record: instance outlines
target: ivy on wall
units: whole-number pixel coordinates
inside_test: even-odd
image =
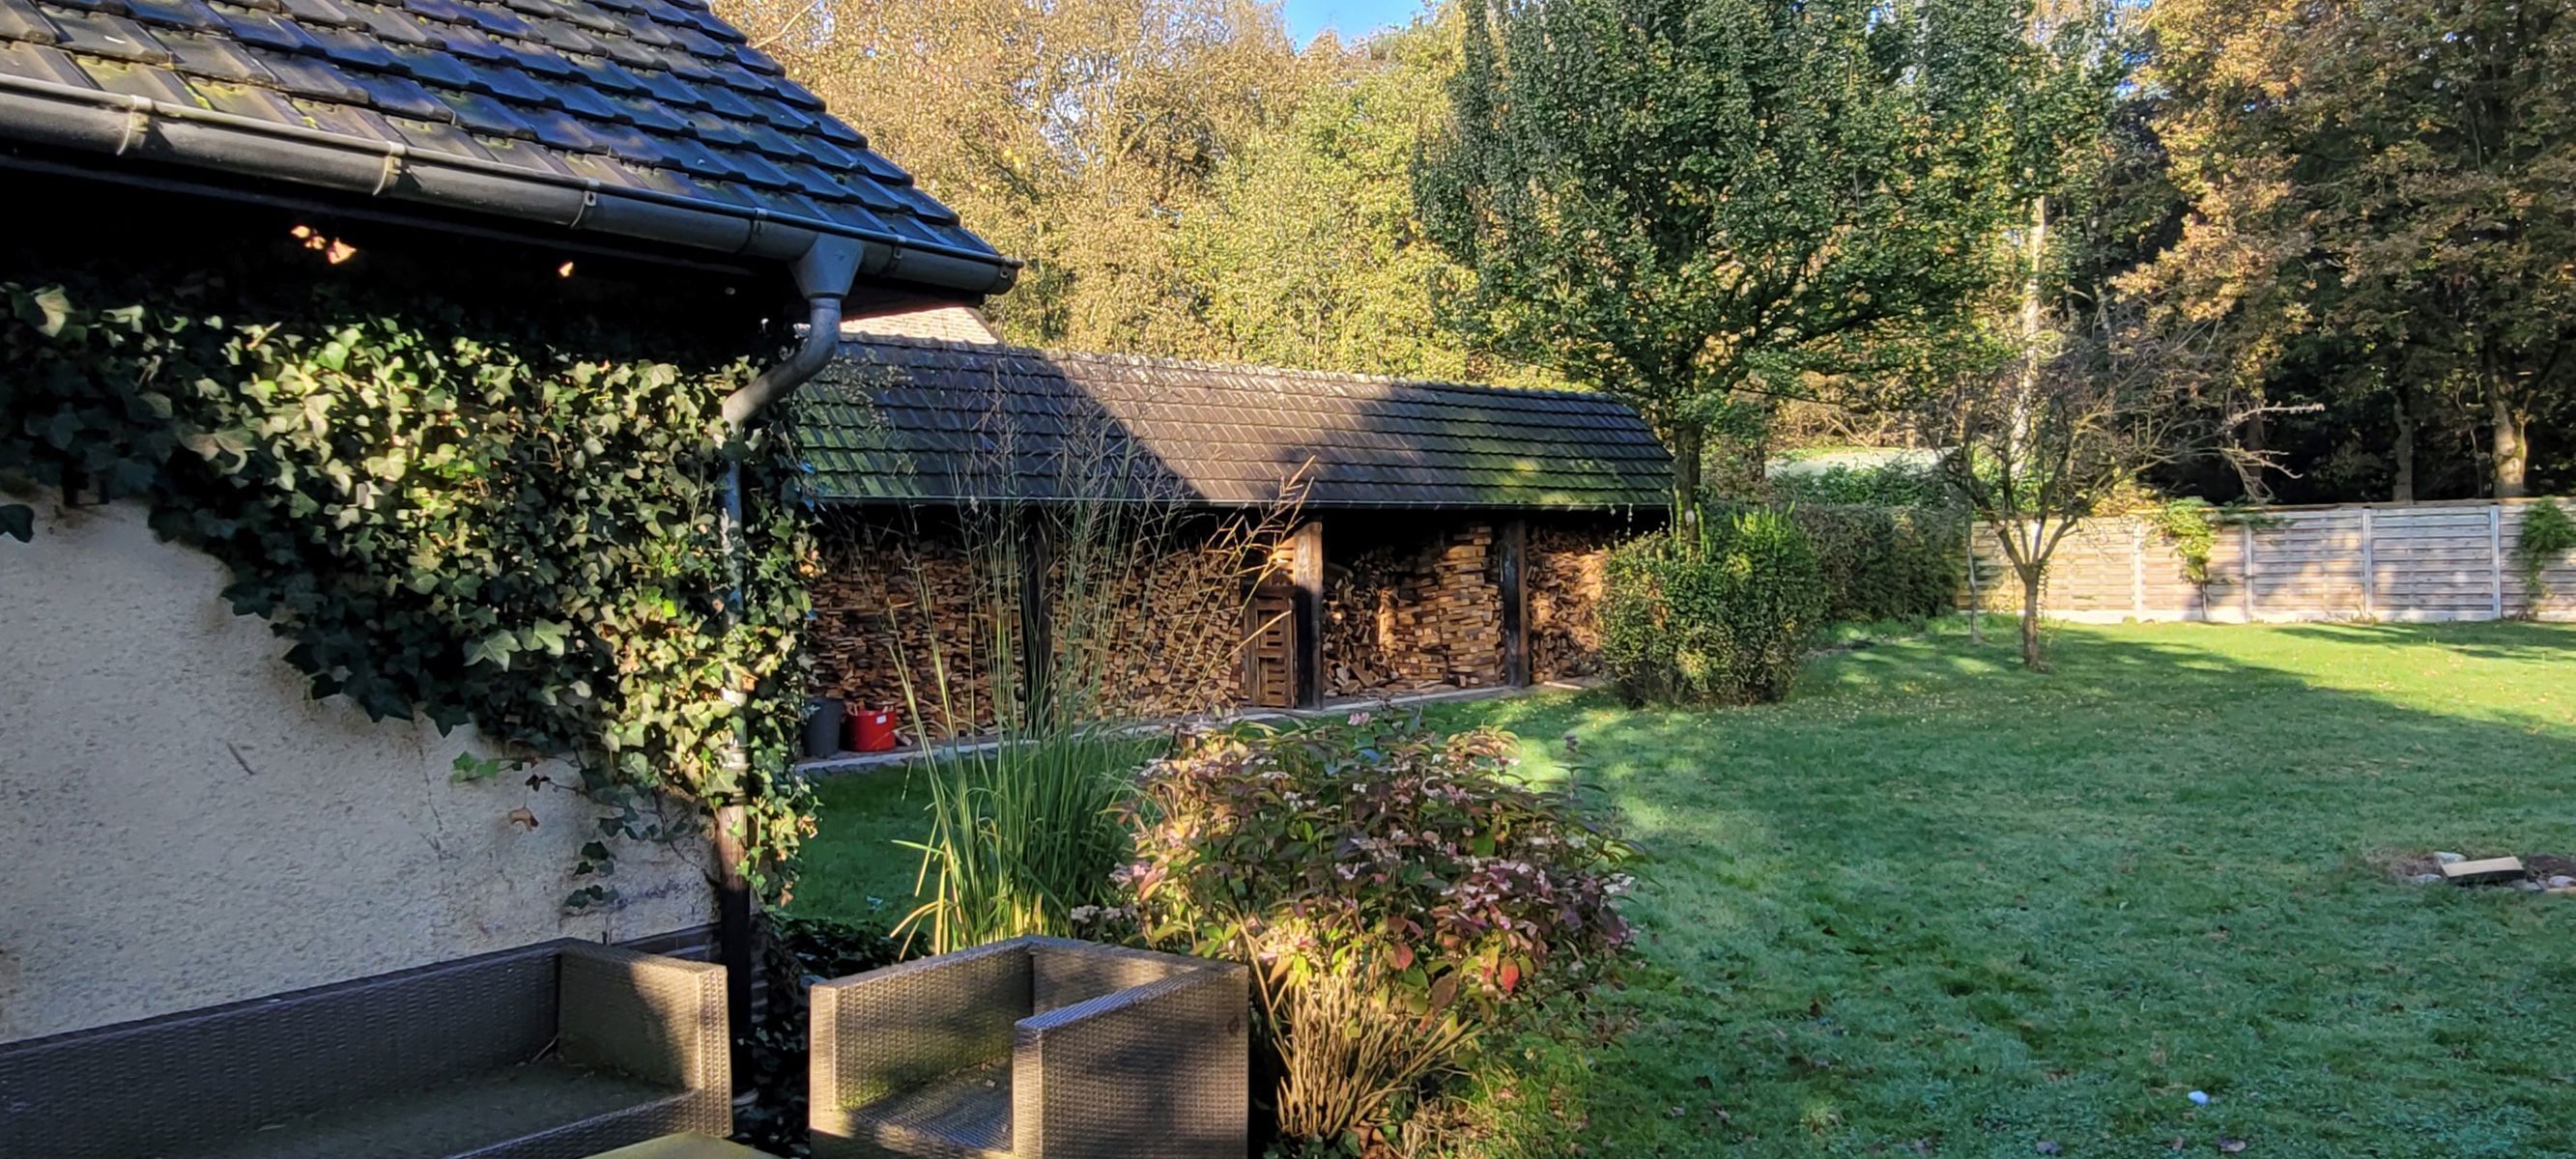
[[[609,900],[618,839],[665,840],[703,831],[665,818],[676,801],[700,816],[739,803],[755,881],[775,889],[809,825],[806,788],[785,772],[804,694],[799,646],[811,545],[795,507],[778,501],[768,457],[751,448],[746,598],[738,618],[722,615],[730,578],[718,540],[720,399],[757,369],[744,355],[770,351],[757,332],[707,335],[566,306],[441,301],[395,279],[339,277],[310,260],[265,256],[128,275],[55,271],[0,284],[0,481],[44,487],[67,503],[140,500],[161,537],[202,548],[230,568],[224,597],[238,613],[265,616],[318,697],[343,696],[373,717],[472,725],[520,759],[460,763],[460,777],[493,776],[543,755],[570,758],[585,795],[602,806],[597,837],[583,848],[574,908]],[[728,690],[747,697],[753,773],[730,772],[723,758],[736,721]],[[29,539],[33,511],[8,503],[0,531]]]

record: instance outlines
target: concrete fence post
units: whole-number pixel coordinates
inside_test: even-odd
[[[2254,531],[2251,522],[2240,523],[2241,563],[2241,574],[2243,586],[2242,603],[2244,619],[2249,624],[2257,621],[2257,597],[2254,589],[2256,572]]]
[[[2501,620],[2505,617],[2504,587],[2505,559],[2501,526],[2503,506],[2500,501],[2490,506],[2488,510],[2491,554],[2491,618]]]
[[[2145,549],[2146,529],[2143,522],[2133,516],[2129,519],[2131,530],[2131,598],[2133,618],[2144,623],[2148,619],[2145,592]]]
[[[2365,619],[2374,619],[2376,612],[2376,579],[2373,537],[2373,508],[2364,505],[2360,510],[2360,528],[2359,547],[2361,574],[2361,616]]]

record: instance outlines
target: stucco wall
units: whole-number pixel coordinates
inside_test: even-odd
[[[616,878],[625,900],[608,913],[562,915],[576,848],[596,832],[586,802],[565,790],[529,790],[523,773],[480,786],[451,783],[451,762],[471,744],[467,729],[442,738],[429,724],[372,723],[348,704],[313,702],[264,621],[234,616],[218,597],[225,571],[210,557],[153,539],[140,508],[121,506],[62,514],[41,503],[35,542],[0,541],[0,949],[0,1041],[87,1027],[360,976],[566,935],[625,941],[710,921],[701,849],[628,850]],[[509,819],[522,806],[539,819],[533,832]]]

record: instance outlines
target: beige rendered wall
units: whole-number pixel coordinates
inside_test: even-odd
[[[263,620],[233,615],[219,598],[225,569],[203,554],[154,539],[139,507],[122,505],[63,513],[42,502],[33,544],[0,539],[0,1042],[77,1029],[376,973],[562,936],[625,941],[710,921],[702,849],[628,850],[615,879],[625,899],[609,913],[563,915],[576,847],[595,833],[592,808],[567,790],[530,791],[523,774],[480,786],[451,784],[451,762],[472,743],[467,729],[442,738],[429,724],[373,723],[345,702],[315,703]],[[539,820],[533,832],[509,819],[522,806]]]

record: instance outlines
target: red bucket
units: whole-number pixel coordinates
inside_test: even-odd
[[[880,752],[897,748],[897,735],[893,711],[852,706],[849,710],[850,749],[860,752]]]

